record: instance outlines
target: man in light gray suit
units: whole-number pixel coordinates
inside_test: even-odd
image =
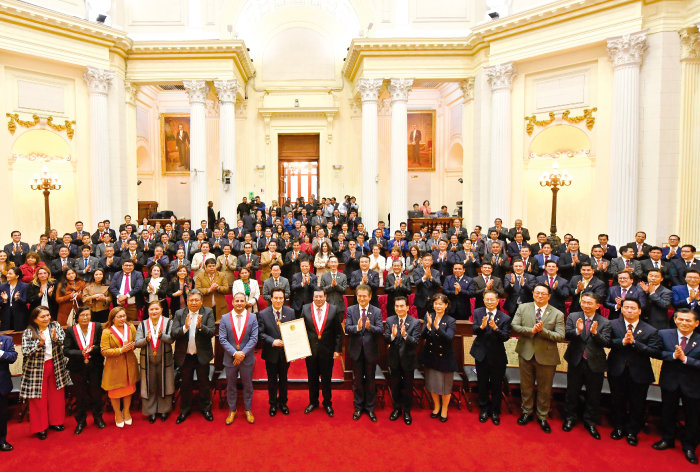
[[[74,260],[74,268],[78,277],[86,281],[90,280],[95,269],[97,269],[99,264],[99,259],[91,255],[91,250],[89,246],[84,245],[81,250],[82,255]]]
[[[282,276],[281,275],[281,266],[277,263],[273,263],[271,266],[271,276],[264,281],[263,286],[263,298],[269,303],[271,302],[272,290],[278,288],[284,290],[285,295],[285,299],[289,299],[290,295],[290,285],[288,279]]]
[[[330,270],[322,275],[319,284],[319,288],[325,292],[328,303],[336,307],[337,310],[341,313],[345,313],[345,304],[343,296],[348,286],[348,281],[346,275],[337,271],[338,264],[338,260],[336,256],[331,256],[328,261],[328,266]]]
[[[219,339],[224,352],[223,364],[225,368],[227,381],[227,401],[230,412],[225,422],[226,426],[232,424],[236,415],[237,391],[237,381],[239,374],[243,385],[245,415],[248,423],[253,424],[252,404],[253,390],[252,378],[255,361],[254,353],[258,338],[258,325],[256,315],[246,310],[246,295],[240,292],[233,295],[233,310],[221,318],[219,330]]]
[[[560,358],[557,343],[565,340],[565,327],[564,314],[549,304],[551,289],[545,284],[537,284],[533,290],[534,302],[521,304],[516,311],[512,323],[512,331],[519,336],[516,348],[519,358],[521,384],[522,414],[518,420],[518,425],[525,425],[533,420],[535,381],[537,379],[537,408],[536,412],[539,425],[544,432],[551,433],[551,428],[547,421],[550,408],[552,383],[556,367],[560,362]]]
[[[613,279],[616,284],[617,282],[617,276],[621,271],[625,271],[629,272],[633,279],[633,280],[638,281],[643,277],[643,271],[640,262],[634,259],[634,248],[630,246],[622,246],[620,250],[621,257],[617,258],[611,260],[608,266],[607,272]]]

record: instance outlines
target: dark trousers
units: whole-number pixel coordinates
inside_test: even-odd
[[[630,377],[628,368],[626,368],[620,376],[608,378],[610,386],[613,411],[613,428],[622,430],[627,434],[638,434],[642,427],[644,422],[644,418],[646,399],[649,384],[643,384],[635,383]]]
[[[672,444],[675,442],[676,430],[676,421],[679,408],[679,400],[682,400],[684,417],[685,417],[685,431],[681,441],[683,450],[691,450],[695,451],[698,443],[700,406],[700,399],[696,398],[691,398],[684,394],[678,389],[674,391],[666,390],[662,390],[662,439]]]
[[[6,442],[7,428],[7,422],[9,417],[8,410],[8,399],[7,395],[0,395],[0,444]]]
[[[414,369],[405,370],[400,366],[397,368],[389,368],[390,378],[390,387],[393,401],[394,409],[402,409],[406,412],[410,412],[412,400],[414,373]]]
[[[478,400],[480,411],[499,414],[501,413],[502,382],[504,378],[506,367],[506,363],[492,363],[487,360],[480,362],[475,362],[477,377]]]
[[[102,372],[102,368],[92,368],[88,370],[78,371],[71,371],[70,373],[73,384],[73,391],[76,401],[76,409],[75,418],[77,423],[82,423],[86,421],[88,407],[91,411],[94,419],[100,418],[103,413],[103,391],[101,387]]]
[[[286,405],[287,401],[288,383],[288,373],[289,365],[281,355],[277,362],[272,362],[266,361],[265,364],[268,380],[268,391],[269,403],[271,406]]]
[[[425,318],[425,314],[427,313],[427,305],[425,306],[421,306],[415,305],[417,313],[418,318],[422,320]]]
[[[181,413],[186,414],[190,413],[193,393],[193,375],[196,370],[198,381],[198,398],[201,412],[211,411],[212,405],[210,397],[210,389],[209,368],[209,364],[200,364],[197,355],[186,354],[181,368],[182,382],[180,389],[180,409]]]
[[[565,414],[567,419],[576,419],[579,397],[583,385],[586,387],[584,411],[583,416],[583,420],[585,424],[596,424],[599,420],[599,408],[601,396],[601,392],[604,379],[604,372],[593,372],[590,368],[587,360],[581,359],[580,363],[575,366],[568,364],[567,381],[567,389],[565,397]]]
[[[324,353],[318,352],[318,354],[305,358],[308,375],[309,393],[309,400],[310,404],[319,405],[319,374],[321,378],[320,386],[323,394],[323,406],[332,406],[331,376],[334,362],[332,353]]]
[[[366,358],[364,351],[362,351],[358,359],[353,361],[353,383],[354,405],[355,409],[360,410],[364,409],[368,411],[373,411],[375,406],[376,394],[375,372],[376,366],[376,361],[371,361]]]

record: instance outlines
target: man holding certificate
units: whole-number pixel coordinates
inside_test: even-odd
[[[310,413],[319,406],[319,374],[321,378],[321,387],[323,394],[323,405],[328,416],[333,417],[334,413],[332,406],[331,378],[334,360],[341,356],[343,331],[341,321],[343,314],[333,305],[326,302],[326,295],[322,288],[314,291],[313,302],[303,307],[302,314],[305,323],[311,351],[311,356],[306,358],[306,365],[308,374],[309,396],[309,404],[305,410],[306,414]]]
[[[281,339],[280,324],[295,320],[295,313],[293,309],[284,305],[285,299],[285,292],[282,287],[272,289],[270,296],[272,305],[258,313],[258,322],[259,336],[263,339],[262,358],[265,362],[268,379],[269,415],[275,416],[278,408],[285,415],[290,414],[287,405],[287,375],[289,367],[289,363],[286,358],[283,340]]]
[[[254,352],[258,337],[258,326],[257,317],[246,309],[246,297],[244,293],[238,292],[233,295],[233,310],[221,318],[219,330],[219,339],[224,351],[223,364],[225,368],[227,383],[227,401],[230,412],[225,422],[226,426],[232,424],[236,415],[237,391],[237,379],[240,374],[244,392],[244,403],[246,420],[249,424],[254,424],[254,417],[251,411],[252,407],[253,387],[252,378],[255,361]]]

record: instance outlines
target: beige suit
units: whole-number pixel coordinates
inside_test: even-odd
[[[556,367],[560,362],[560,358],[557,343],[565,340],[565,322],[563,313],[550,305],[546,307],[542,316],[543,330],[536,334],[532,334],[532,329],[536,323],[536,307],[534,302],[521,304],[514,315],[511,327],[512,332],[519,335],[516,350],[519,356],[521,383],[522,410],[524,414],[532,414],[534,405],[535,378],[537,382],[537,417],[541,420],[546,420],[550,409],[552,382]]]
[[[217,258],[217,263],[216,267],[217,271],[222,272],[225,276],[227,280],[229,288],[232,287],[233,283],[235,279],[235,271],[237,268],[237,257],[231,254],[227,256],[222,255]]]
[[[260,267],[261,275],[260,282],[262,283],[270,277],[271,268],[270,267],[272,263],[277,262],[281,267],[283,264],[282,256],[280,252],[275,252],[275,258],[272,257],[269,251],[266,251],[261,254],[260,259]]]
[[[208,273],[204,272],[198,274],[195,278],[195,288],[201,291],[203,295],[203,306],[209,308],[213,308],[212,298],[212,294],[215,307],[216,322],[218,322],[224,314],[229,311],[225,295],[229,292],[229,286],[226,277],[223,273],[216,271],[213,280],[219,286],[213,293],[210,288],[212,284]]]

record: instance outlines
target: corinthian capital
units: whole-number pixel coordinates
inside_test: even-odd
[[[391,101],[406,101],[409,93],[412,87],[413,79],[397,78],[391,78],[389,85],[389,90],[391,97]]]
[[[359,78],[357,85],[357,90],[360,94],[362,102],[373,101],[377,101],[378,97],[383,81],[383,79]]]
[[[189,99],[190,104],[199,103],[205,104],[207,91],[206,82],[203,80],[193,80],[189,81],[183,81],[184,87]]]
[[[681,60],[696,60],[700,59],[700,33],[699,31],[700,27],[693,27],[689,28],[685,28],[679,32],[681,48]]]
[[[646,31],[643,31],[614,38],[608,39],[607,44],[608,53],[613,63],[613,68],[630,65],[641,65],[644,53],[647,47],[646,39],[647,35]]]
[[[500,64],[485,68],[485,72],[487,77],[488,82],[492,90],[505,89],[510,89],[512,86],[512,81],[516,74],[515,68],[512,62]]]
[[[214,86],[218,95],[219,101],[223,103],[230,102],[234,102],[235,104],[237,92],[240,86],[237,80],[233,79],[234,80],[218,80],[214,81]]]
[[[474,99],[474,85],[475,77],[470,77],[460,83],[460,87],[462,91],[464,103],[468,103]]]
[[[107,94],[114,78],[114,72],[110,70],[99,69],[95,67],[89,66],[83,77],[87,84],[89,94],[97,93],[102,94]]]

